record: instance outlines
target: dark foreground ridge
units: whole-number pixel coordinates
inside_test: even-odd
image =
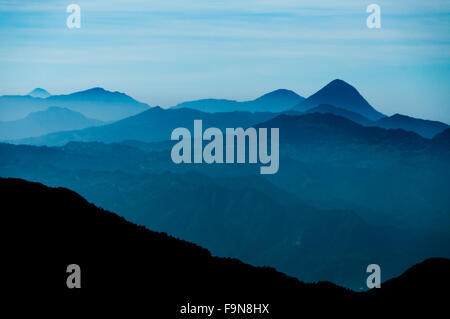
[[[307,284],[269,268],[251,266],[234,259],[212,257],[208,250],[182,240],[135,225],[116,215],[94,206],[72,191],[61,188],[52,188],[18,179],[0,179],[0,189],[2,196],[3,233],[8,234],[3,259],[7,269],[6,283],[14,290],[19,289],[23,292],[44,291],[69,299],[91,294],[97,298],[115,295],[123,301],[132,298],[147,300],[145,305],[151,312],[164,314],[161,318],[180,318],[180,307],[187,304],[224,306],[223,303],[270,304],[271,319],[309,310],[316,313],[337,311],[326,307],[317,307],[318,303],[352,299],[352,308],[369,300],[373,293],[356,293],[329,283]],[[449,259],[431,259],[414,268],[397,279],[388,282],[375,295],[414,296],[439,294],[438,288],[449,284],[445,273],[449,268]],[[78,264],[81,268],[81,289],[68,289],[66,285],[66,267],[71,264]],[[411,288],[418,279],[425,291]],[[223,314],[216,313],[212,318],[222,318]],[[428,277],[429,272],[433,273],[433,277]]]

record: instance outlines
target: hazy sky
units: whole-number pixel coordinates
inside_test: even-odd
[[[400,113],[450,122],[450,90],[449,86],[450,64],[450,0],[395,0],[391,1],[321,0],[161,0],[95,1],[91,0],[43,1],[17,1],[0,1],[0,94],[25,94],[35,87],[43,87],[53,94],[66,93],[98,86],[124,92],[151,105],[171,106],[185,100],[204,98],[252,99],[269,91],[280,88],[291,89],[304,96],[308,96],[335,78],[340,78],[355,86],[375,108],[386,114]],[[366,8],[371,2],[381,6],[381,29],[368,29],[366,25]],[[68,29],[66,8],[71,2],[81,6],[81,29]]]

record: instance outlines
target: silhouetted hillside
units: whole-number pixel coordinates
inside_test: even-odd
[[[375,259],[386,266],[384,273],[386,279],[399,274],[410,265],[430,256],[446,256],[446,229],[449,222],[448,215],[439,213],[449,204],[445,189],[448,184],[448,173],[436,162],[428,169],[417,169],[416,161],[411,156],[412,166],[402,157],[395,159],[399,164],[395,164],[390,156],[381,157],[374,164],[366,163],[364,168],[359,167],[359,158],[349,153],[349,165],[331,162],[310,163],[282,157],[283,169],[270,182],[258,175],[227,177],[233,168],[243,175],[252,174],[250,167],[241,166],[241,171],[236,167],[174,165],[169,158],[170,150],[153,152],[153,146],[149,146],[150,152],[145,151],[146,143],[139,143],[139,149],[129,145],[73,142],[63,147],[54,148],[4,144],[0,144],[0,176],[18,177],[41,182],[51,186],[63,186],[76,191],[95,204],[115,212],[134,222],[199,244],[209,249],[216,255],[237,257],[254,265],[269,265],[306,281],[328,280],[357,290],[365,284],[364,273],[357,271]],[[194,169],[202,173],[185,172]],[[300,153],[307,158],[314,155]]]
[[[292,109],[299,111],[304,112],[321,104],[329,104],[361,115],[371,120],[377,120],[384,116],[380,112],[376,111],[361,95],[354,87],[342,80],[336,79],[331,82],[317,92],[298,104]]]
[[[179,314],[180,307],[188,302],[201,305],[208,304],[223,308],[223,303],[270,303],[271,318],[284,318],[312,311],[316,314],[341,312],[340,308],[317,307],[324,304],[329,306],[339,303],[348,315],[355,314],[367,304],[371,304],[370,295],[388,296],[395,295],[397,303],[406,294],[424,298],[440,294],[448,284],[449,259],[433,259],[414,267],[398,278],[384,283],[381,289],[358,294],[329,283],[306,284],[277,272],[270,268],[260,268],[247,265],[235,259],[212,257],[207,250],[184,241],[133,224],[116,215],[100,209],[86,201],[74,192],[60,188],[55,189],[17,179],[0,179],[0,191],[4,197],[2,202],[3,222],[10,236],[2,255],[7,276],[3,282],[4,287],[23,292],[36,292],[35,301],[47,293],[75,302],[77,296],[92,295],[98,301],[114,296],[114,300],[135,303],[134,307],[140,307],[138,300],[145,300],[145,307],[152,316],[159,313],[159,317],[174,318]],[[81,267],[81,289],[68,289],[66,285],[66,267],[72,263]],[[215,318],[224,318],[223,313],[216,313]],[[380,298],[376,307],[384,307]]]
[[[4,198],[2,202],[3,221],[12,237],[1,257],[7,261],[8,279],[15,287],[25,291],[39,291],[76,293],[66,288],[66,266],[75,263],[81,267],[81,293],[121,295],[123,299],[145,293],[146,305],[153,315],[156,310],[164,310],[166,318],[174,318],[178,307],[188,302],[209,303],[225,302],[270,303],[274,314],[294,312],[297,305],[294,300],[331,300],[340,296],[350,296],[352,292],[328,283],[306,284],[268,268],[255,268],[234,259],[212,257],[208,251],[197,246],[133,224],[116,215],[95,207],[74,192],[61,188],[55,189],[17,179],[0,179],[0,190]],[[31,268],[35,276],[32,281],[25,275]],[[170,305],[165,309],[160,309],[164,305]]]
[[[434,298],[434,302],[441,299],[448,298],[448,294],[447,290],[450,284],[450,276],[447,275],[450,270],[450,259],[444,258],[430,258],[419,264],[413,266],[406,271],[401,275],[382,284],[382,289],[374,289],[367,292],[367,295],[398,297],[406,299],[411,298],[416,299],[421,296],[426,292],[428,298]]]

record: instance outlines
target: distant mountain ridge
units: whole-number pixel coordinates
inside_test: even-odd
[[[217,127],[223,130],[228,127],[245,127],[258,126],[267,121],[281,115],[287,117],[298,117],[315,121],[315,128],[334,127],[336,134],[342,134],[344,129],[354,128],[353,134],[355,139],[369,137],[373,131],[389,140],[389,135],[415,138],[409,133],[413,132],[427,138],[432,134],[425,134],[430,126],[433,133],[447,127],[444,123],[428,121],[419,119],[411,119],[412,125],[407,126],[394,123],[387,128],[380,127],[377,122],[371,121],[356,113],[329,105],[320,105],[305,112],[289,111],[281,113],[259,112],[223,112],[209,113],[187,108],[163,109],[159,107],[150,108],[146,111],[119,121],[96,127],[89,127],[78,130],[67,130],[60,132],[49,133],[38,137],[11,139],[9,141],[16,144],[22,144],[60,146],[72,141],[89,142],[104,142],[109,143],[133,140],[144,142],[157,142],[170,140],[171,131],[178,127],[185,127],[192,130],[194,120],[202,119],[204,127]],[[283,132],[290,132],[289,122],[278,123],[279,127]],[[298,128],[302,130],[302,126],[307,125],[307,121],[298,121]],[[327,122],[325,126],[319,125],[323,121]],[[406,134],[400,134],[399,129],[403,130]],[[344,119],[352,122],[350,123],[341,121]],[[302,134],[302,138],[308,138]],[[285,123],[289,127],[284,127]]]
[[[382,128],[363,126],[349,119],[331,113],[327,113],[313,112],[315,113],[294,116],[290,116],[283,114],[273,118],[264,123],[260,123],[257,127],[265,127],[269,128],[274,127],[283,128],[280,132],[280,141],[290,141],[298,144],[322,141],[329,143],[343,142],[344,143],[357,143],[362,145],[379,144],[385,144],[397,147],[407,148],[411,145],[423,145],[427,143],[424,138],[413,132],[408,132],[401,130],[387,130]]]
[[[399,114],[395,114],[389,117],[383,117],[376,121],[372,121],[357,113],[353,112],[327,104],[321,104],[302,113],[304,114],[319,113],[325,114],[327,113],[342,117],[364,126],[374,126],[387,129],[401,129],[410,132],[414,132],[426,138],[432,138],[439,133],[450,127],[449,125],[438,121],[433,121],[415,118]]]
[[[234,100],[218,99],[206,99],[184,102],[173,107],[174,109],[183,108],[189,108],[199,110],[205,112],[228,112],[237,111],[260,112],[280,112],[288,110],[305,98],[292,91],[284,89],[278,89],[262,96],[254,100],[238,102]]]
[[[8,95],[0,96],[0,119],[7,121],[17,120],[23,118],[32,112],[42,111],[52,106],[64,107],[80,113],[89,118],[105,121],[114,121],[137,114],[148,109],[149,105],[137,101],[124,93],[108,91],[102,88],[95,88],[63,95],[52,95],[46,98],[36,97],[28,95],[24,96],[18,95]]]
[[[31,91],[28,95],[33,97],[46,98],[50,96],[51,94],[47,91],[45,89],[39,88],[35,88],[35,89]]]
[[[183,109],[188,109],[200,111],[199,116],[208,117],[205,113],[221,113],[219,117],[224,118],[224,113],[230,113],[229,127],[259,124],[255,119],[266,120],[270,117],[259,116],[264,113],[276,115],[281,113],[289,115],[302,115],[315,113],[330,114],[345,118],[364,126],[375,126],[387,129],[400,129],[418,134],[429,139],[449,127],[446,123],[420,119],[398,114],[388,117],[375,110],[361,95],[354,87],[341,80],[334,80],[317,92],[306,99],[292,91],[284,89],[275,90],[251,101],[240,102],[232,100],[209,99],[185,102],[171,108],[172,111]],[[71,141],[90,141],[119,142],[122,138],[147,142],[161,141],[163,131],[156,131],[155,127],[174,127],[169,123],[170,117],[164,115],[165,120],[161,123],[147,119],[145,125],[151,125],[149,133],[144,133],[140,127],[144,124],[142,118],[152,116],[144,111],[151,109],[148,105],[138,102],[124,93],[108,91],[102,88],[97,87],[90,89],[66,95],[56,95],[45,98],[26,96],[0,96],[0,119],[6,119],[38,110],[44,110],[50,105],[55,105],[71,109],[84,114],[92,114],[91,118],[106,118],[106,122],[126,120],[126,124],[136,120],[133,115],[138,115],[140,124],[136,123],[140,132],[130,132],[134,129],[130,124],[128,133],[123,132],[125,128],[122,121],[117,125],[113,123],[114,129],[108,133],[108,137],[96,129],[80,132],[66,132],[74,129],[69,126],[61,128],[61,134],[56,133],[49,136],[42,136],[33,140],[19,140],[14,143],[59,145]],[[36,135],[14,134],[7,138],[9,140],[36,137]],[[259,113],[249,122],[249,115],[244,112]],[[154,116],[160,119],[162,113],[155,112]],[[232,112],[242,112],[243,119],[239,119],[239,115]],[[181,125],[188,122],[175,120]],[[38,93],[46,90],[40,89],[34,89]],[[223,124],[213,119],[211,123]],[[154,137],[149,134],[153,129]],[[56,132],[53,128],[48,132]],[[48,124],[42,123],[43,128]],[[2,136],[8,136],[7,132]],[[94,137],[98,133],[100,137]],[[140,116],[141,111],[145,112]]]
[[[380,119],[373,124],[377,126],[388,129],[403,129],[407,131],[412,131],[417,133],[425,137],[429,138],[433,138],[437,134],[442,132],[450,126],[444,123],[438,121],[434,121],[419,119],[404,115],[400,114],[395,114],[389,117],[385,117]]]
[[[147,142],[170,140],[172,130],[178,127],[184,127],[192,129],[194,120],[202,119],[204,127],[217,127],[223,129],[227,127],[249,127],[274,117],[277,114],[265,112],[257,113],[244,112],[240,111],[223,113],[207,113],[196,110],[186,108],[174,109],[163,109],[159,107],[153,107],[146,111],[119,121],[99,127],[93,127],[75,131],[51,133],[40,137],[27,139],[15,140],[14,143],[18,143],[40,145],[63,145],[70,141],[81,141],[85,142],[96,141],[111,143],[112,142],[120,142],[126,140],[137,140]]]
[[[39,136],[53,132],[87,128],[88,127],[101,125],[104,122],[97,120],[87,118],[78,112],[72,111],[66,108],[54,107],[49,107],[47,110],[43,111],[32,112],[23,119],[14,121],[0,122],[0,140],[7,140]]]
[[[373,108],[361,95],[354,87],[342,80],[336,79],[329,83],[324,87],[292,108],[297,111],[305,112],[321,104],[327,104],[335,106],[351,112],[357,113],[371,120],[377,120],[385,116]]]
[[[164,109],[155,107],[131,117],[109,124],[98,127],[91,127],[81,130],[51,133],[40,137],[12,140],[16,144],[23,144],[57,146],[63,145],[70,141],[91,142],[121,142],[127,140],[136,140],[146,142],[154,142],[170,140],[171,131],[178,127],[185,127],[192,130],[194,120],[202,118],[204,127],[216,127],[222,129],[229,127],[240,127],[261,126],[265,122],[277,117],[286,118],[298,118],[297,125],[300,130],[310,120],[314,121],[314,126],[318,128],[333,127],[337,133],[343,133],[342,129],[354,128],[353,133],[355,138],[359,139],[371,136],[369,132],[382,132],[386,139],[390,135],[400,135],[396,133],[390,133],[384,129],[378,128],[378,131],[371,128],[362,126],[353,121],[341,116],[344,115],[353,119],[358,118],[364,121],[363,117],[348,111],[338,109],[331,106],[322,106],[317,109],[320,113],[313,110],[309,113],[291,116],[283,114],[264,112],[258,113],[242,112],[208,113],[187,108],[173,109]],[[270,127],[276,127],[281,128],[281,136],[287,136],[287,132],[293,133],[288,139],[294,138],[299,135],[292,132],[289,126],[293,121],[277,122],[278,127],[269,122]],[[322,127],[320,123],[326,120],[327,126]],[[330,110],[339,115],[329,114]],[[357,134],[366,134],[358,138]]]

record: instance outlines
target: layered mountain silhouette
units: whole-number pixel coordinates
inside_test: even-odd
[[[46,98],[50,96],[51,94],[47,91],[44,89],[40,88],[36,88],[29,93],[27,94],[30,96],[40,98]]]
[[[46,98],[34,97],[29,95],[23,96],[5,95],[0,97],[0,118],[4,121],[8,121],[17,120],[23,118],[32,112],[42,111],[52,106],[64,107],[74,111],[82,113],[86,117],[104,121],[115,121],[138,113],[144,111],[150,107],[146,104],[140,103],[124,93],[107,91],[102,88],[93,88],[87,90],[65,95],[52,95]]]
[[[394,114],[393,116],[387,117],[382,118],[375,122],[374,125],[380,127],[388,129],[402,129],[406,131],[412,131],[417,133],[424,137],[431,138],[437,134],[449,128],[449,125],[438,121],[434,121],[419,119],[399,114]]]
[[[389,117],[383,117],[376,121],[372,121],[357,113],[333,106],[333,105],[322,104],[305,111],[303,114],[320,113],[324,114],[328,113],[343,117],[364,126],[374,126],[389,129],[401,129],[405,131],[414,132],[426,138],[430,138],[450,127],[448,125],[438,121],[433,121],[415,118],[399,114],[395,114]],[[298,114],[288,114],[291,115],[301,115],[300,111]]]
[[[230,127],[250,127],[277,115],[273,113],[227,112],[229,113],[207,113],[195,110],[185,108],[175,109],[163,109],[159,107],[154,107],[146,111],[125,119],[106,125],[99,127],[93,127],[81,130],[53,133],[39,137],[14,141],[16,143],[23,144],[46,145],[63,145],[70,141],[82,141],[87,142],[92,141],[109,142],[120,142],[126,140],[138,140],[146,142],[162,141],[170,139],[172,130],[178,127],[183,127],[193,129],[194,120],[203,120],[204,127],[217,127],[223,129]]]
[[[87,118],[78,112],[72,111],[66,108],[54,107],[49,107],[47,110],[43,111],[32,112],[23,119],[6,122],[0,122],[0,140],[19,139],[29,137],[40,136],[52,132],[71,130],[82,129],[87,127],[96,126],[103,124],[101,121]]]
[[[364,289],[365,276],[364,267],[373,262],[382,264],[384,280],[396,276],[415,263],[430,257],[449,257],[450,217],[447,213],[450,202],[446,191],[450,185],[450,131],[445,124],[397,115],[376,119],[357,110],[370,110],[355,89],[338,81],[315,98],[333,97],[328,104],[320,103],[302,111],[289,109],[281,112],[218,112],[194,110],[184,106],[170,109],[155,107],[106,125],[66,131],[49,133],[38,137],[13,139],[16,144],[47,145],[43,147],[0,143],[0,177],[17,177],[72,189],[97,205],[115,212],[133,222],[199,244],[218,256],[236,257],[253,265],[267,265],[306,281],[328,280],[353,289]],[[203,128],[217,127],[223,130],[228,127],[275,127],[280,129],[280,168],[277,174],[261,178],[258,165],[245,164],[235,165],[176,165],[171,161],[170,152],[173,142],[168,140],[174,127],[185,127],[191,130],[195,119],[203,119]],[[0,110],[26,112],[28,103],[43,110],[31,114],[26,118],[36,119],[36,127],[44,123],[49,113],[83,116],[69,107],[50,107],[45,104],[52,98],[2,96],[0,100]],[[88,109],[104,113],[111,105],[134,104],[127,96],[98,88],[59,98],[62,104],[69,100]],[[233,102],[240,110],[247,105],[277,109],[276,102],[284,95],[287,101],[298,99],[293,92],[278,90],[259,98],[264,102]],[[21,100],[16,109],[7,109],[3,101]],[[21,134],[33,126],[27,122],[17,131]],[[338,102],[344,100],[355,107],[351,110]],[[82,104],[83,99],[99,107]]]
[[[280,128],[284,135],[291,134],[292,119],[296,118],[296,126],[301,131],[303,127],[315,127],[324,129],[328,128],[334,130],[339,134],[351,130],[356,139],[369,138],[374,135],[384,136],[388,140],[393,136],[421,140],[416,135],[404,130],[400,132],[367,126],[376,126],[376,122],[372,122],[358,114],[329,105],[321,105],[303,113],[298,113],[290,111],[280,115],[278,113],[262,112],[251,113],[245,112],[208,113],[186,108],[174,109],[164,109],[155,107],[136,115],[110,124],[78,130],[50,133],[42,136],[13,140],[16,144],[44,145],[51,146],[60,146],[72,141],[90,142],[94,141],[110,143],[128,140],[136,140],[146,142],[154,142],[168,140],[173,129],[180,127],[185,127],[192,130],[194,120],[202,119],[204,128],[217,127],[223,130],[229,127],[246,127],[257,126],[264,127],[266,121],[279,117],[286,119],[286,123],[277,121],[268,125]],[[298,132],[288,138],[299,138]],[[301,138],[309,138],[303,131]],[[324,138],[329,137],[325,134]]]
[[[285,141],[290,141],[300,144],[320,141],[349,143],[358,143],[362,145],[375,144],[384,144],[403,148],[407,148],[413,144],[420,145],[426,143],[425,139],[415,133],[402,130],[388,130],[377,127],[369,127],[360,125],[346,118],[329,113],[314,112],[314,113],[297,116],[280,115],[266,122],[258,124],[258,127],[283,128],[280,132],[280,138]]]
[[[357,113],[345,110],[346,109],[339,108],[332,105],[325,104],[321,104],[308,110],[303,113],[307,114],[316,113],[327,114],[327,113],[336,115],[350,120],[361,125],[368,126],[372,125],[374,123],[365,117]]]
[[[306,100],[292,91],[281,89],[271,92],[251,101],[239,102],[231,100],[208,99],[181,103],[170,110],[187,108],[207,113],[230,113],[234,112],[273,113],[275,118],[276,113],[283,113],[289,115],[297,115],[315,113],[332,114],[349,119],[361,125],[382,127],[389,129],[401,129],[414,132],[426,138],[430,138],[448,128],[447,124],[436,121],[418,119],[398,114],[387,117],[373,109],[354,87],[341,80],[334,80]],[[148,109],[148,105],[140,103],[125,94],[117,92],[110,92],[100,88],[94,88],[89,90],[78,92],[72,94],[51,96],[47,98],[34,98],[30,95],[24,96],[0,96],[0,114],[3,120],[10,120],[19,116],[24,117],[32,111],[43,110],[52,105],[62,106],[80,112],[88,117],[101,119],[105,121],[118,120]],[[43,137],[35,140],[14,141],[19,143],[34,144],[46,144],[47,139],[55,140],[48,145],[60,145],[69,141],[106,141],[103,137],[97,140],[90,138],[91,132],[81,132],[81,137],[77,132],[73,132],[74,137],[65,132],[60,136]],[[242,122],[247,125],[258,124],[254,121],[247,122],[237,120],[236,125]],[[138,133],[129,138],[137,140],[141,139]],[[60,129],[65,131],[73,129],[70,127]],[[142,140],[149,142],[150,138],[146,137]],[[109,141],[120,141],[112,137]],[[239,113],[244,117],[249,117],[244,113]],[[155,114],[156,118],[162,114]],[[42,92],[36,88],[37,93]],[[146,116],[151,116],[145,112]],[[219,114],[219,118],[224,116]]]
[[[357,113],[371,120],[377,120],[385,116],[373,108],[361,95],[354,87],[342,80],[336,79],[331,82],[317,92],[295,106],[293,109],[297,111],[304,112],[322,104],[328,104],[352,112]]]
[[[176,317],[179,313],[181,306],[190,303],[222,305],[231,298],[233,303],[269,303],[271,318],[284,318],[311,311],[315,313],[337,313],[339,308],[317,307],[325,302],[329,305],[337,303],[353,307],[343,307],[346,314],[357,313],[371,302],[372,291],[358,294],[327,282],[312,284],[307,284],[266,267],[261,268],[249,266],[235,259],[212,257],[208,250],[184,241],[135,225],[116,215],[90,204],[76,193],[62,188],[51,188],[17,179],[0,179],[0,190],[4,197],[3,220],[13,240],[4,247],[3,255],[7,276],[3,284],[13,290],[25,290],[57,294],[59,298],[71,298],[72,303],[80,295],[90,295],[107,299],[111,296],[120,297],[122,302],[126,302],[144,300],[146,308],[163,317]],[[411,293],[409,289],[418,283],[427,290],[415,288],[415,296],[430,297],[439,296],[448,283],[448,259],[432,259],[414,267],[399,278],[388,282],[374,293],[381,295],[394,295],[398,298]],[[66,280],[69,275],[66,270],[71,263],[80,266],[80,277],[81,289],[67,289]],[[34,275],[32,283],[26,275],[32,265]],[[298,300],[302,300],[302,307],[298,307]],[[379,299],[376,306],[383,307]],[[227,317],[217,313],[218,318]]]
[[[262,96],[254,100],[241,102],[233,100],[217,99],[206,99],[184,102],[174,107],[175,109],[180,108],[187,108],[199,110],[205,112],[231,112],[236,111],[259,112],[282,112],[290,109],[300,102],[304,100],[304,98],[292,91],[284,89],[278,89]]]
[[[171,143],[165,141],[149,144],[138,140],[112,144],[72,142],[62,147],[41,147],[0,144],[0,176],[19,177],[76,190],[91,202],[116,212],[132,221],[200,244],[219,256],[234,256],[256,265],[269,265],[307,281],[326,279],[358,290],[364,281],[364,275],[356,270],[375,259],[384,263],[386,279],[398,274],[412,264],[431,256],[447,256],[449,238],[446,229],[450,229],[450,218],[444,212],[450,203],[445,191],[450,179],[448,167],[450,148],[410,132],[362,126],[344,118],[330,114],[314,113],[294,116],[281,115],[262,123],[260,127],[280,127],[280,171],[268,180],[245,177],[259,174],[256,165],[175,165],[170,158]],[[171,134],[157,113],[167,116],[166,120],[177,125],[193,121],[201,112],[187,109],[167,110],[156,108],[148,111],[151,116],[124,125],[124,131],[144,131],[154,127],[150,134]],[[220,115],[231,122],[236,121],[232,113],[206,114],[211,124]],[[322,267],[324,260],[330,266]],[[191,169],[201,174],[191,174]]]

